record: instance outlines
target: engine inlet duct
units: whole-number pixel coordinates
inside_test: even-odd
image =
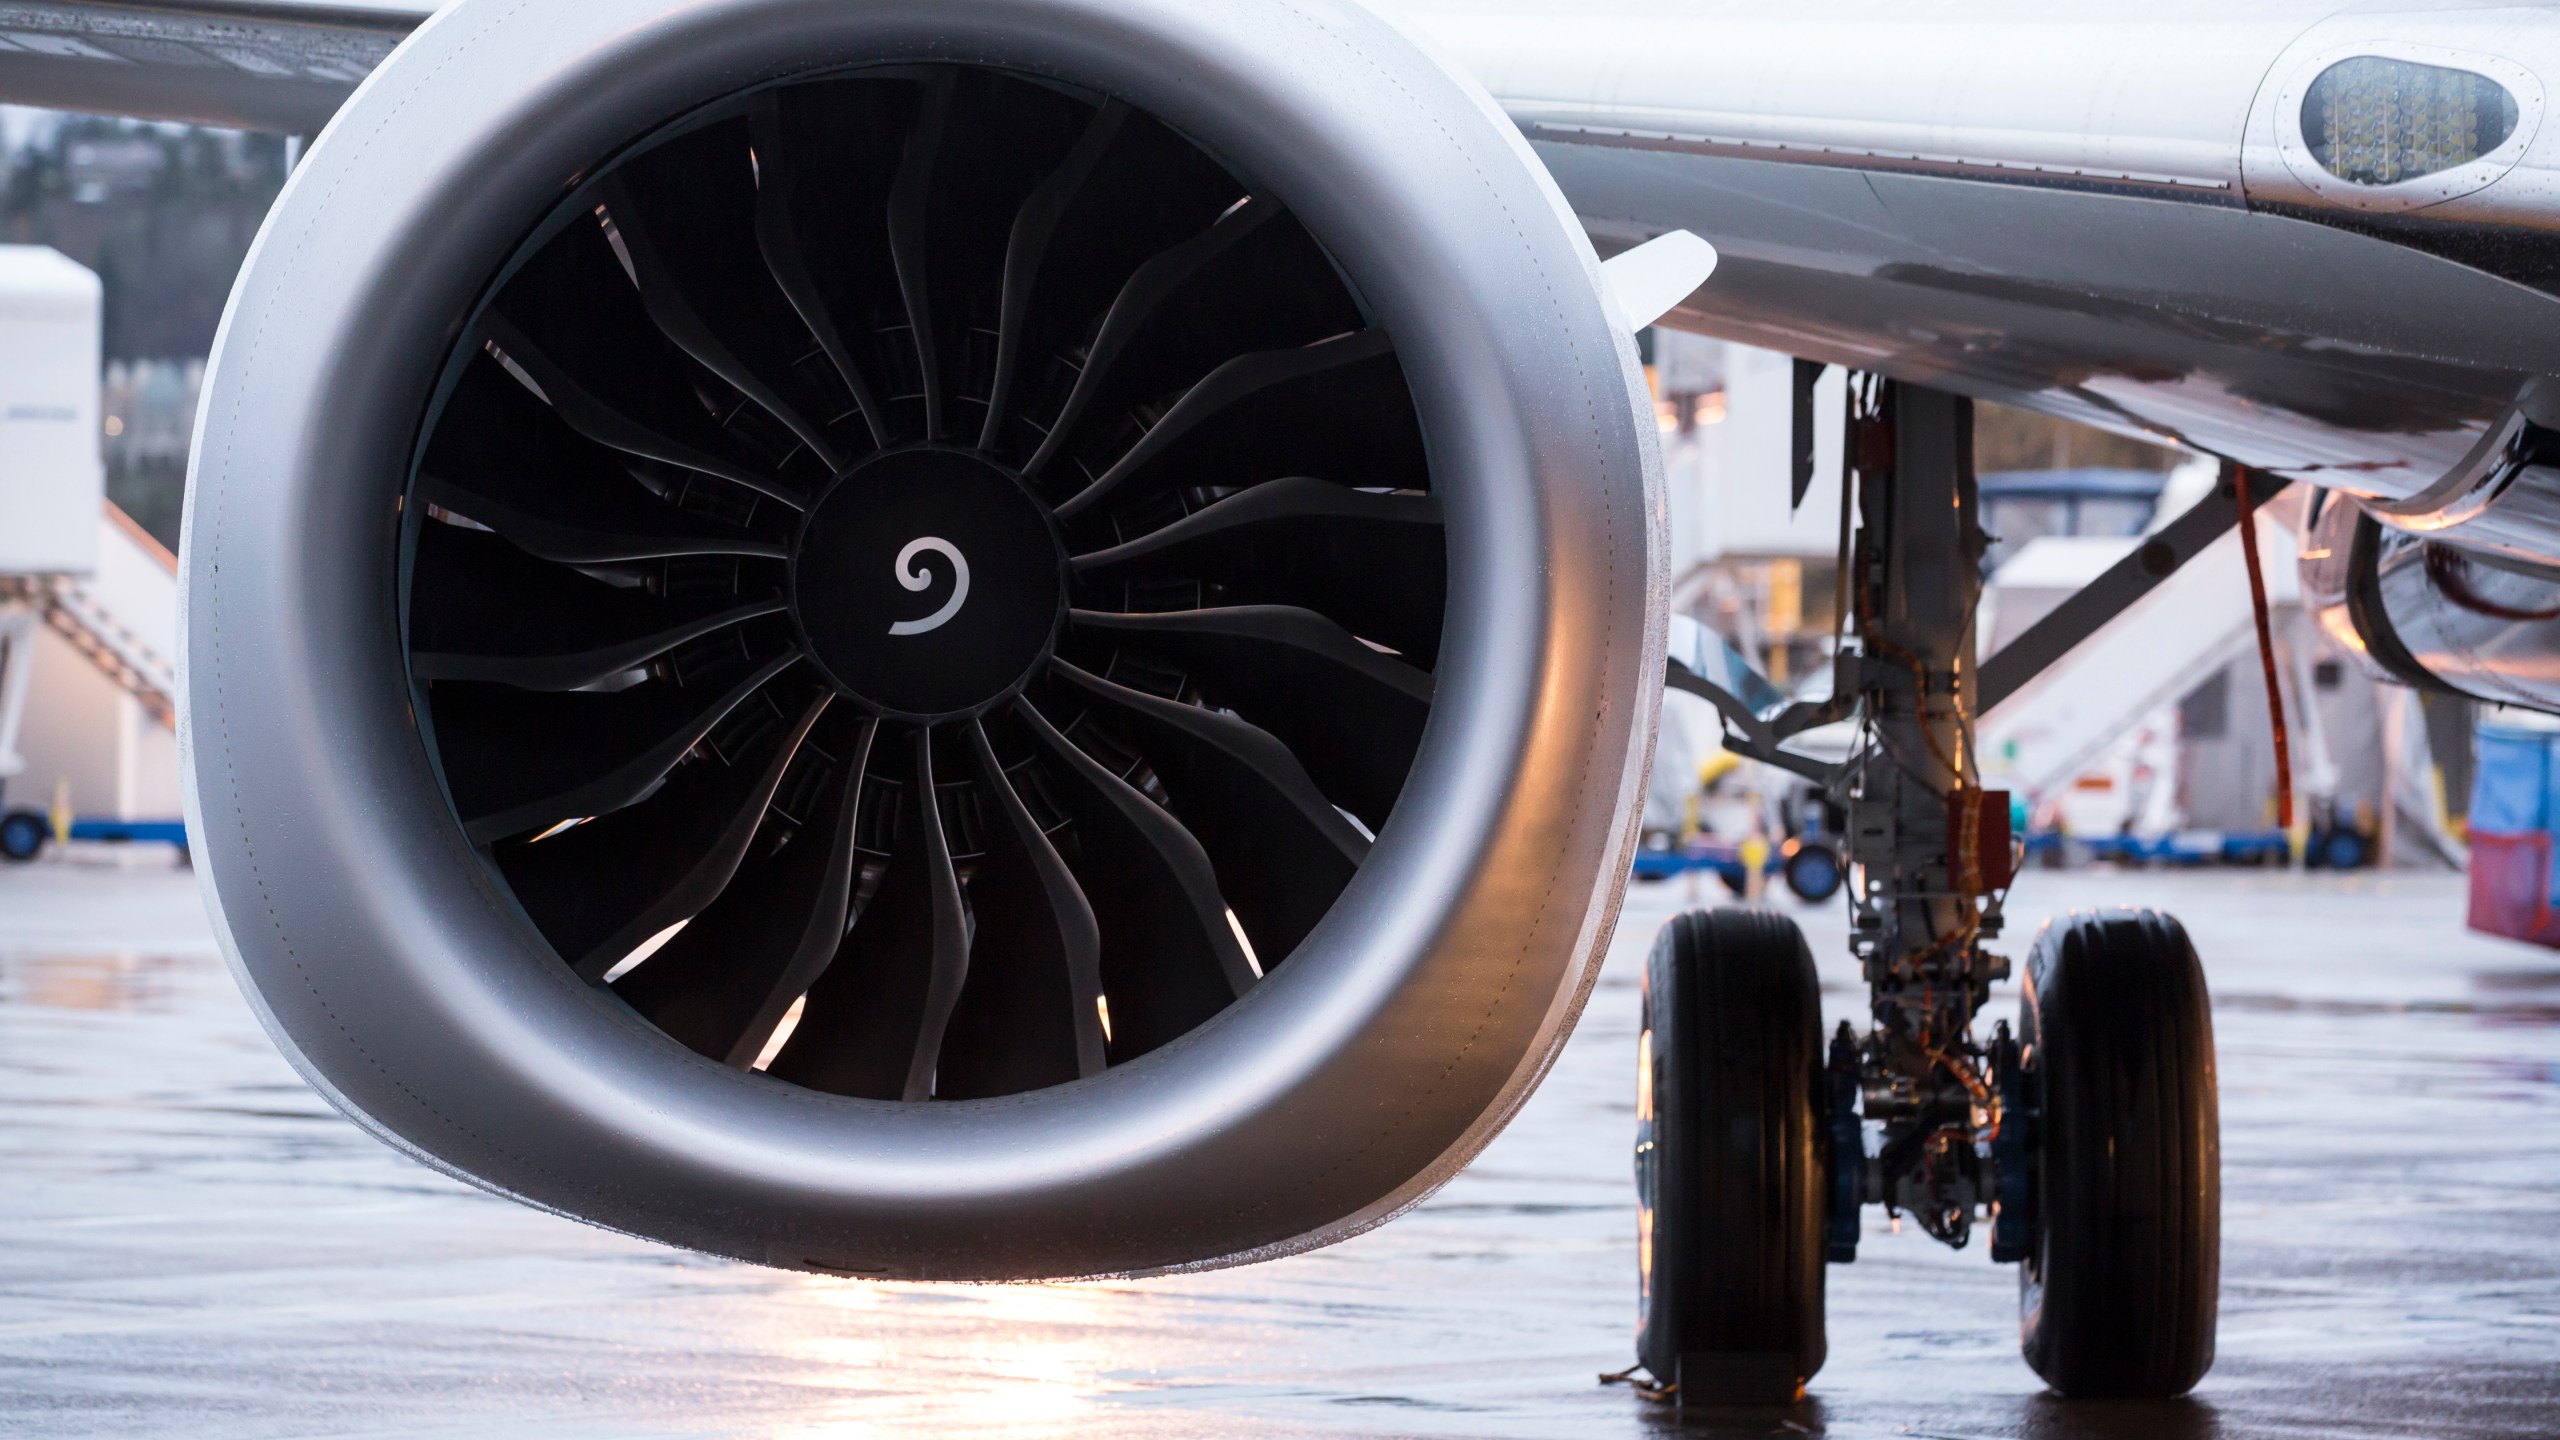
[[[473,1183],[610,1228],[777,1265],[926,1279],[1073,1276],[1225,1264],[1340,1239],[1419,1201],[1484,1144],[1537,1080],[1587,993],[1624,878],[1659,666],[1658,462],[1640,373],[1598,298],[1593,256],[1541,170],[1483,96],[1359,8],[777,0],[516,7],[462,0],[403,45],[316,143],[261,236],[218,341],[185,545],[189,784],[206,887],[245,990],[307,1077],[386,1141]]]
[[[700,1055],[833,1093],[912,1101],[1010,1094],[1096,1074],[1174,1040],[1218,1012],[1294,952],[1346,886],[1396,802],[1427,721],[1443,606],[1444,542],[1418,426],[1392,349],[1300,224],[1177,135],[1119,102],[991,69],[922,65],[776,85],[688,119],[585,184],[522,253],[467,335],[451,390],[432,414],[408,510],[410,675],[459,820],[563,959]]]

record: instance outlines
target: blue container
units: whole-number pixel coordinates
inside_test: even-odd
[[[2469,813],[2471,859],[2468,925],[2475,930],[2560,948],[2560,917],[2553,913],[2552,897],[2560,891],[2560,851],[2553,844],[2554,823],[2560,812],[2560,733],[2487,722],[2478,729],[2476,775]]]

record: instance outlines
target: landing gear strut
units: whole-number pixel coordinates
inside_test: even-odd
[[[1980,687],[1973,624],[1988,540],[1978,524],[1969,400],[1888,381],[1862,389],[1852,413],[1856,538],[1843,556],[1850,604],[1833,703],[1755,711],[1676,646],[1672,682],[1711,698],[1728,720],[1727,746],[1821,779],[1847,815],[1851,944],[1870,993],[1866,1033],[1842,1021],[1825,1049],[1808,1027],[1811,963],[1791,923],[1767,915],[1686,915],[1665,931],[1649,971],[1643,1183],[1647,1301],[1641,1358],[1685,1402],[1786,1399],[1821,1364],[1822,1267],[1796,1265],[1812,1226],[1829,1262],[1855,1259],[1862,1207],[1876,1204],[1957,1249],[1988,1219],[1994,1261],[2019,1263],[2025,1358],[2063,1395],[2169,1396],[2190,1388],[2211,1364],[2218,1269],[2218,1151],[2210,1021],[2201,969],[2177,922],[2150,912],[2081,913],[2047,925],[2036,940],[2020,1028],[1976,1035],[1975,1017],[2011,964],[1985,947],[2001,934],[2013,859],[2006,794],[1983,790],[1972,740]],[[1776,747],[1793,730],[1853,713],[1862,738],[1846,765],[1819,768]]]

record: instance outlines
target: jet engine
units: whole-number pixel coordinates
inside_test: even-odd
[[[615,1230],[776,1266],[921,1279],[1066,1277],[1232,1264],[1336,1241],[1415,1205],[1483,1147],[1538,1081],[1588,994],[1628,869],[1664,658],[1659,459],[1638,360],[1579,225],[1483,92],[1354,4],[1152,0],[461,0],[410,37],[315,141],[260,236],[222,326],[204,403],[184,546],[185,750],[198,866],[236,973],[272,1035],[312,1083],[384,1141],[480,1187]]]

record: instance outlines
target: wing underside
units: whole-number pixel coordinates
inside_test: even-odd
[[[423,19],[428,7],[413,5],[227,3],[182,0],[178,3],[0,3],[0,101],[50,108],[303,134],[316,133],[366,75]]]
[[[2453,468],[2560,365],[2560,124],[2542,133],[2540,68],[2560,76],[2560,9],[2404,6],[2389,16],[2337,15],[2334,0],[2264,0],[2246,7],[2181,0],[2143,7],[1963,0],[1806,17],[1743,0],[1374,0],[1486,84],[1535,147],[1604,252],[1683,227],[1711,239],[1725,263],[1666,323],[2184,445],[2311,482],[2389,498],[2419,493]],[[0,4],[0,101],[310,134],[434,6],[421,0],[312,4],[290,0]],[[2365,53],[2461,58],[2516,102],[2506,138],[2452,178],[2379,187],[2327,177],[2301,154],[2304,87],[2326,67]]]

